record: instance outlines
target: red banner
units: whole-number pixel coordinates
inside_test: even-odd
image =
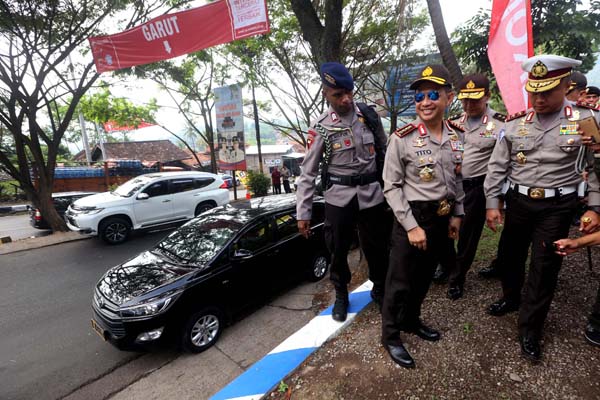
[[[522,62],[533,55],[533,43],[530,0],[493,0],[488,47],[488,57],[504,103],[509,114],[526,109],[528,105],[528,98],[524,86],[528,74],[520,68]]]
[[[154,126],[156,125],[151,123],[145,122],[141,122],[137,127],[133,126],[123,126],[117,125],[119,124],[114,121],[109,121],[103,124],[104,129],[106,132],[121,131],[131,131],[137,129],[145,128],[146,127]]]
[[[266,4],[266,0],[220,0],[200,7],[155,18],[142,25],[118,34],[88,38],[98,72],[104,72],[168,59],[239,39],[270,32]]]

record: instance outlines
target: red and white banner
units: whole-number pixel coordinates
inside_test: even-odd
[[[220,0],[200,7],[155,18],[142,25],[114,35],[92,37],[88,39],[91,47],[97,71],[102,72],[155,62],[198,51],[206,48],[259,34],[268,33],[270,29],[265,0]]]
[[[528,74],[520,68],[522,62],[533,55],[533,43],[530,0],[493,0],[488,47],[488,57],[504,103],[509,114],[521,111],[528,107],[528,97],[524,87]]]
[[[134,126],[122,126],[117,123],[118,122],[113,121],[109,121],[103,124],[103,126],[105,131],[109,133],[109,132],[120,131],[130,131],[147,127],[154,126],[155,126],[155,124],[143,121],[136,127]]]

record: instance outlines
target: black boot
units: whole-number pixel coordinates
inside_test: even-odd
[[[348,291],[338,290],[336,288],[336,299],[333,307],[332,314],[332,318],[336,321],[342,322],[346,320],[347,316],[347,311],[349,303],[348,295]]]
[[[381,286],[373,286],[372,291],[371,289],[370,295],[373,301],[378,307],[381,311],[382,303],[383,305],[384,288]]]
[[[432,279],[434,283],[438,284],[442,284],[448,282],[449,272],[444,270],[443,266],[439,263]]]

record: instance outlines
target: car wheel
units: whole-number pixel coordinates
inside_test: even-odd
[[[117,217],[113,217],[105,220],[100,224],[99,231],[99,235],[106,243],[114,245],[115,244],[120,244],[126,241],[129,235],[130,231],[130,227],[129,222],[122,218]]]
[[[308,279],[313,282],[319,281],[327,274],[329,267],[329,259],[326,254],[320,253],[314,257],[311,264],[310,268],[308,272]]]
[[[181,341],[182,348],[188,352],[195,353],[199,353],[211,347],[218,339],[224,327],[224,320],[219,309],[211,307],[196,312],[189,317],[184,325],[182,332]]]
[[[215,207],[216,207],[216,203],[215,203],[211,201],[207,201],[201,203],[196,206],[194,216],[198,216],[198,215]]]

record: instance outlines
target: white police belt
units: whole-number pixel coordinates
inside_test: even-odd
[[[551,198],[559,196],[562,196],[577,192],[577,186],[568,186],[556,188],[550,188],[530,187],[523,185],[518,184],[511,182],[509,187],[521,194],[529,197],[533,199],[540,199]]]

